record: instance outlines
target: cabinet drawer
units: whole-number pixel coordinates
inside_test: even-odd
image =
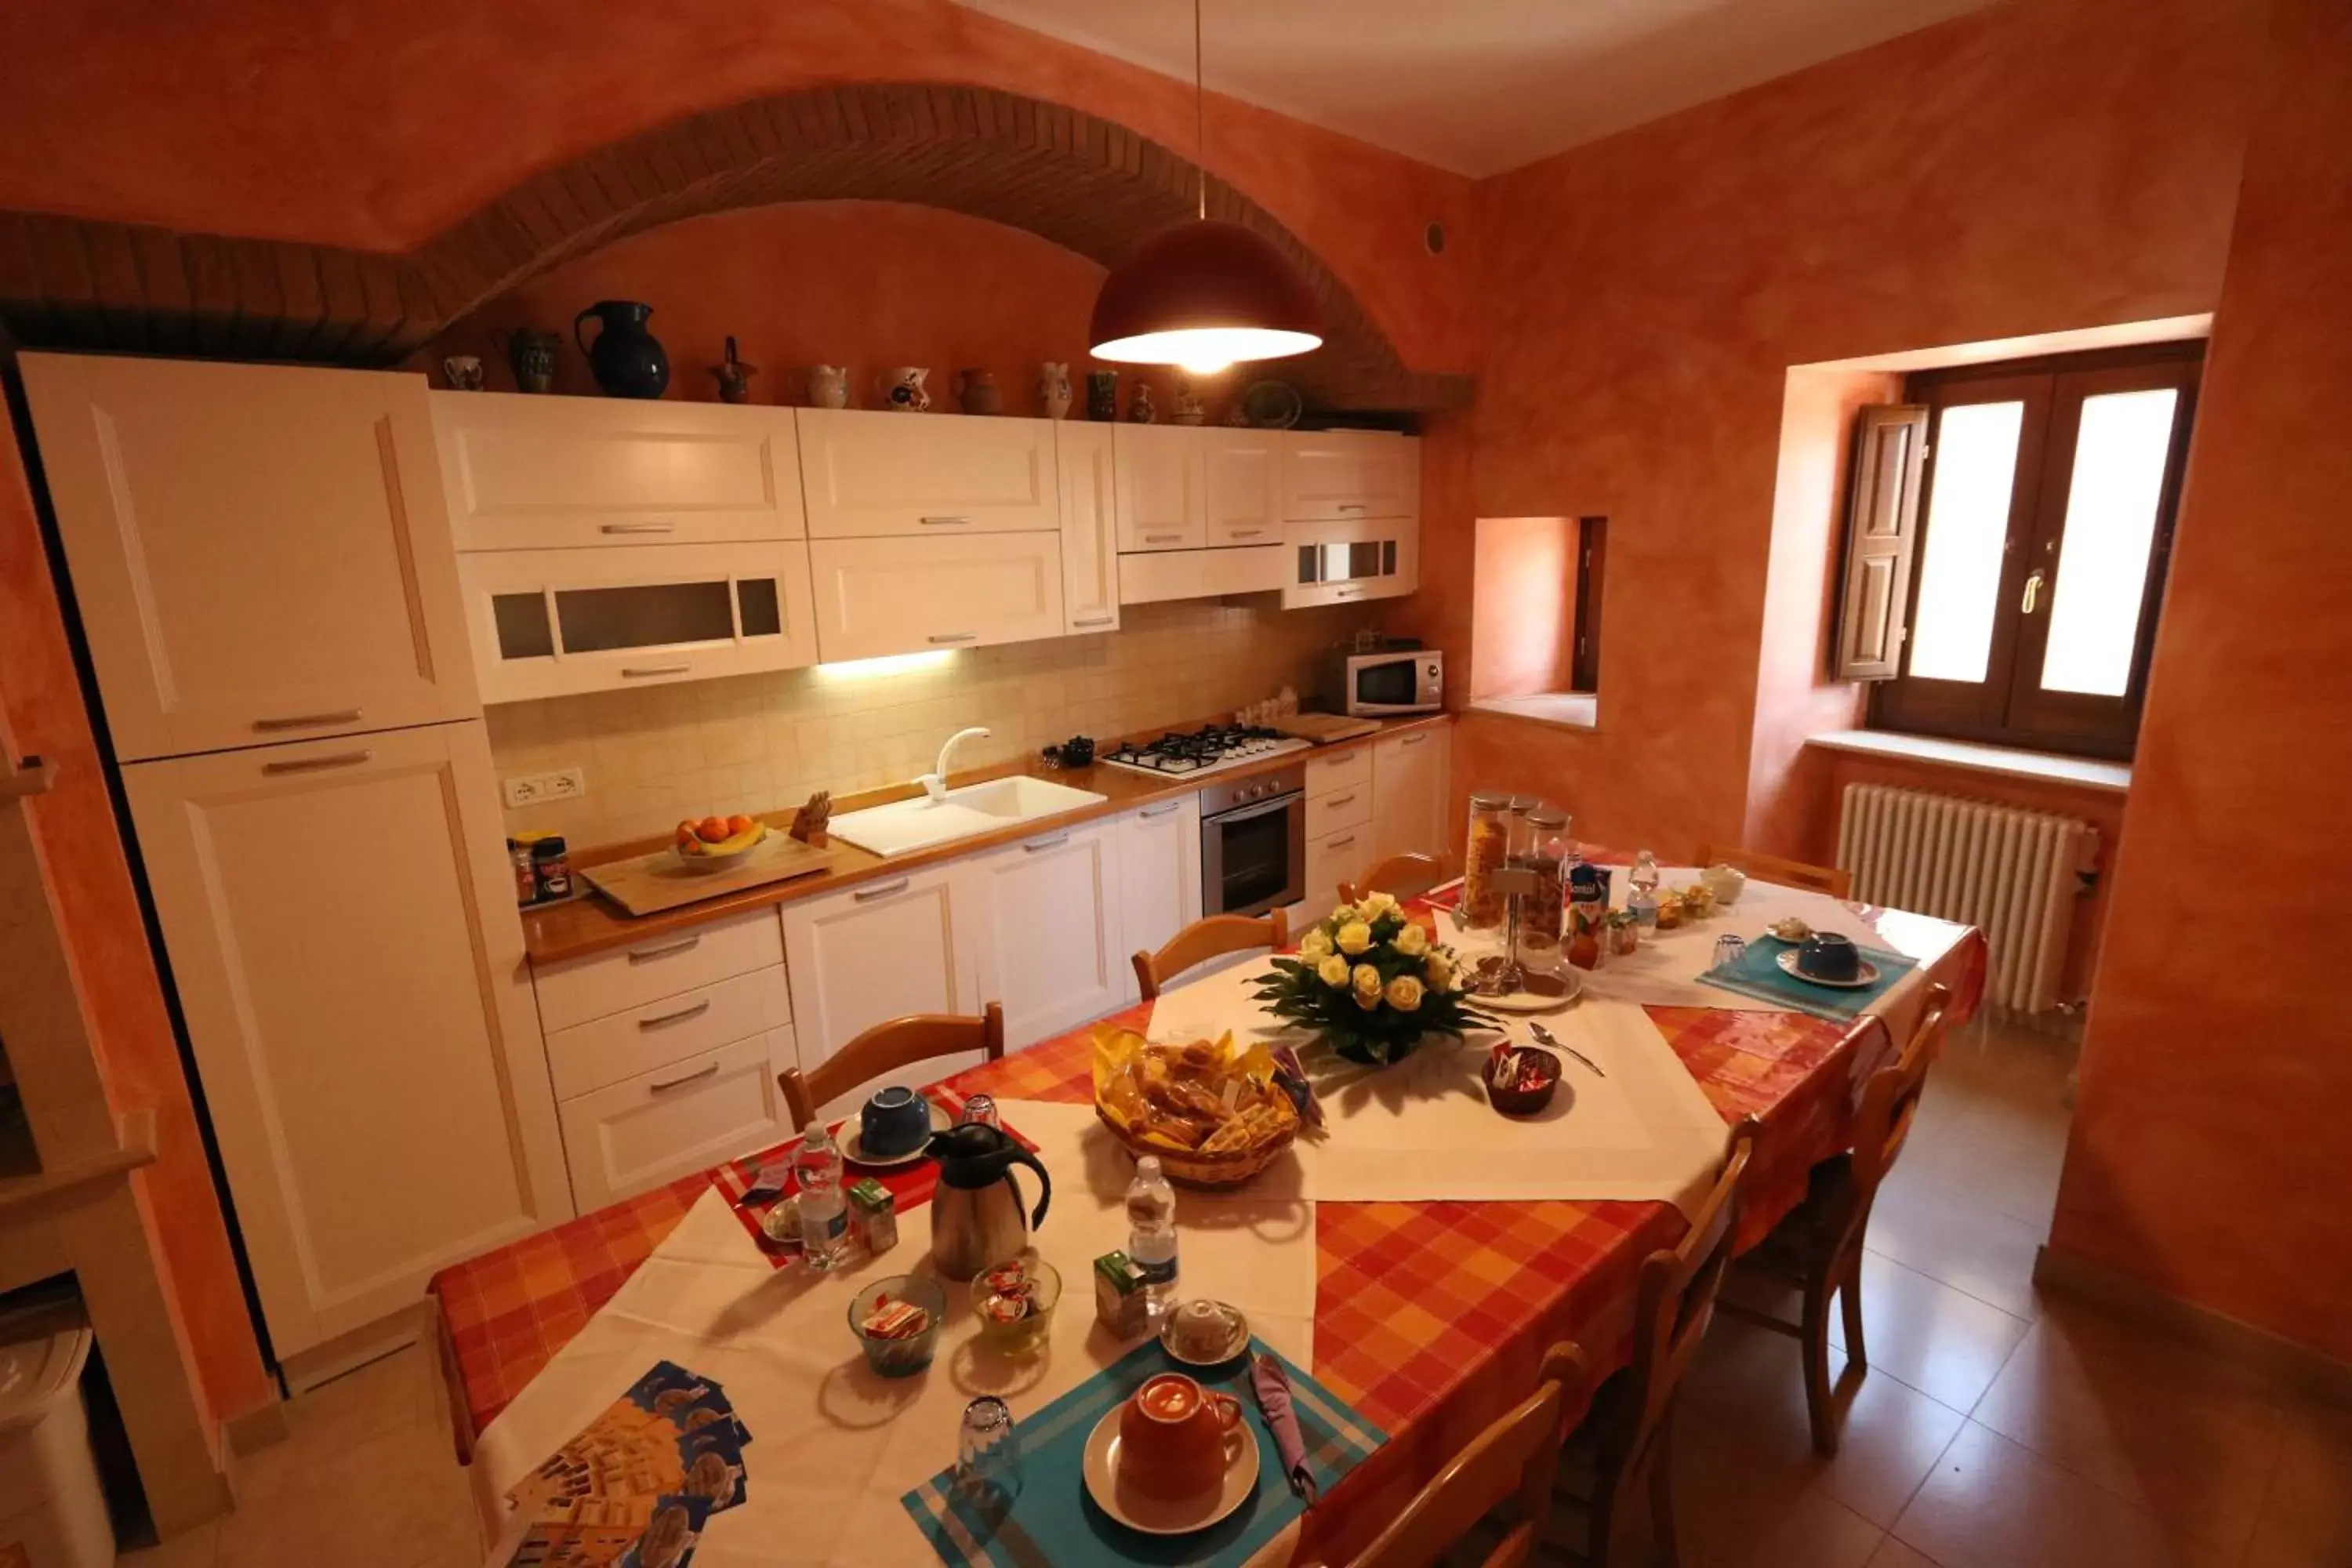
[[[1307,845],[1305,875],[1307,912],[1309,918],[1319,918],[1337,905],[1341,882],[1352,880],[1370,865],[1370,829],[1367,826],[1352,826],[1322,835],[1309,835]]]
[[[549,1068],[557,1099],[567,1100],[667,1064],[787,1025],[791,1021],[788,987],[780,963],[551,1033],[546,1039]]]
[[[1006,417],[925,416],[894,412],[803,409],[796,411],[801,436],[802,474],[809,537],[818,540],[896,535],[933,539],[981,533],[1057,529],[1060,521],[1055,426],[1048,420]]]
[[[542,1028],[550,1033],[782,962],[781,929],[774,910],[763,910],[730,921],[655,935],[627,948],[535,968],[533,976]]]
[[[1319,752],[1309,755],[1305,764],[1305,790],[1310,798],[1349,785],[1369,786],[1371,781],[1370,751],[1368,747],[1356,746],[1334,752]]]
[[[1320,795],[1309,795],[1307,802],[1306,830],[1310,838],[1336,834],[1342,829],[1366,825],[1371,820],[1371,788],[1367,784],[1352,784]]]
[[[559,1107],[573,1197],[583,1213],[779,1141],[784,1134],[775,1073],[795,1062],[791,1030],[778,1029],[661,1068],[569,1100]]]

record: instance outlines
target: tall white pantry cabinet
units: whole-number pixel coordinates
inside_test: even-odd
[[[570,1216],[572,1202],[523,952],[422,376],[334,370],[28,353],[22,371],[73,585],[168,958],[274,1352],[283,1360],[408,1306],[439,1268]]]

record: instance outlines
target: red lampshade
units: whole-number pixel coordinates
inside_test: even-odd
[[[1310,351],[1322,342],[1318,311],[1311,290],[1266,240],[1235,224],[1202,219],[1181,225],[1148,241],[1108,273],[1094,305],[1089,337],[1094,357],[1116,363],[1172,364],[1205,374],[1241,362],[1283,357]]]

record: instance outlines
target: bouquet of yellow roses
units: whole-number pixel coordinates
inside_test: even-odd
[[[1413,921],[1389,894],[1374,892],[1357,904],[1342,905],[1306,932],[1296,958],[1274,958],[1272,973],[1259,976],[1255,999],[1275,1016],[1315,1030],[1341,1056],[1366,1064],[1384,1065],[1403,1059],[1431,1033],[1460,1037],[1469,1028],[1490,1023],[1465,1000],[1458,959]]]

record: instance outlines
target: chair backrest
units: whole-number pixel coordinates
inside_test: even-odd
[[[1518,1504],[1513,1527],[1482,1561],[1486,1568],[1513,1568],[1528,1561],[1552,1506],[1551,1492],[1564,1432],[1563,1412],[1585,1385],[1590,1373],[1583,1353],[1576,1344],[1563,1342],[1547,1352],[1535,1392],[1488,1426],[1420,1490],[1396,1520],[1350,1564],[1350,1568],[1430,1568],[1441,1562],[1467,1561],[1448,1554],[1498,1503],[1516,1495]]]
[[[1851,897],[1853,874],[1848,868],[1822,867],[1732,847],[1705,846],[1698,850],[1697,864],[1702,868],[1720,863],[1731,866],[1761,880],[1824,892],[1840,899]]]
[[[1260,948],[1277,952],[1288,943],[1287,916],[1284,910],[1276,910],[1264,917],[1224,915],[1208,917],[1191,923],[1155,953],[1138,952],[1133,960],[1143,1000],[1155,1000],[1166,982],[1194,966],[1226,953]]]
[[[979,1051],[989,1061],[1001,1060],[1005,1044],[1002,1004],[989,1003],[982,1016],[913,1015],[887,1021],[864,1031],[812,1070],[786,1068],[778,1079],[796,1131],[816,1121],[816,1108],[871,1079],[911,1064],[945,1056]]]
[[[1632,1414],[1636,1423],[1628,1452],[1630,1472],[1664,1425],[1680,1379],[1695,1357],[1711,1316],[1732,1252],[1741,1188],[1761,1123],[1751,1115],[1731,1131],[1725,1164],[1683,1239],[1675,1247],[1653,1253],[1643,1263],[1639,1279],[1631,1373]]]
[[[1385,892],[1401,900],[1416,897],[1447,880],[1454,874],[1448,857],[1416,852],[1396,855],[1377,863],[1355,880],[1340,883],[1340,900],[1356,904],[1369,892]]]
[[[1947,1029],[1950,991],[1936,984],[1929,988],[1919,1021],[1895,1062],[1874,1072],[1865,1083],[1854,1126],[1853,1169],[1861,1213],[1865,1219],[1876,1189],[1899,1155],[1910,1132],[1930,1066],[1939,1054]]]

